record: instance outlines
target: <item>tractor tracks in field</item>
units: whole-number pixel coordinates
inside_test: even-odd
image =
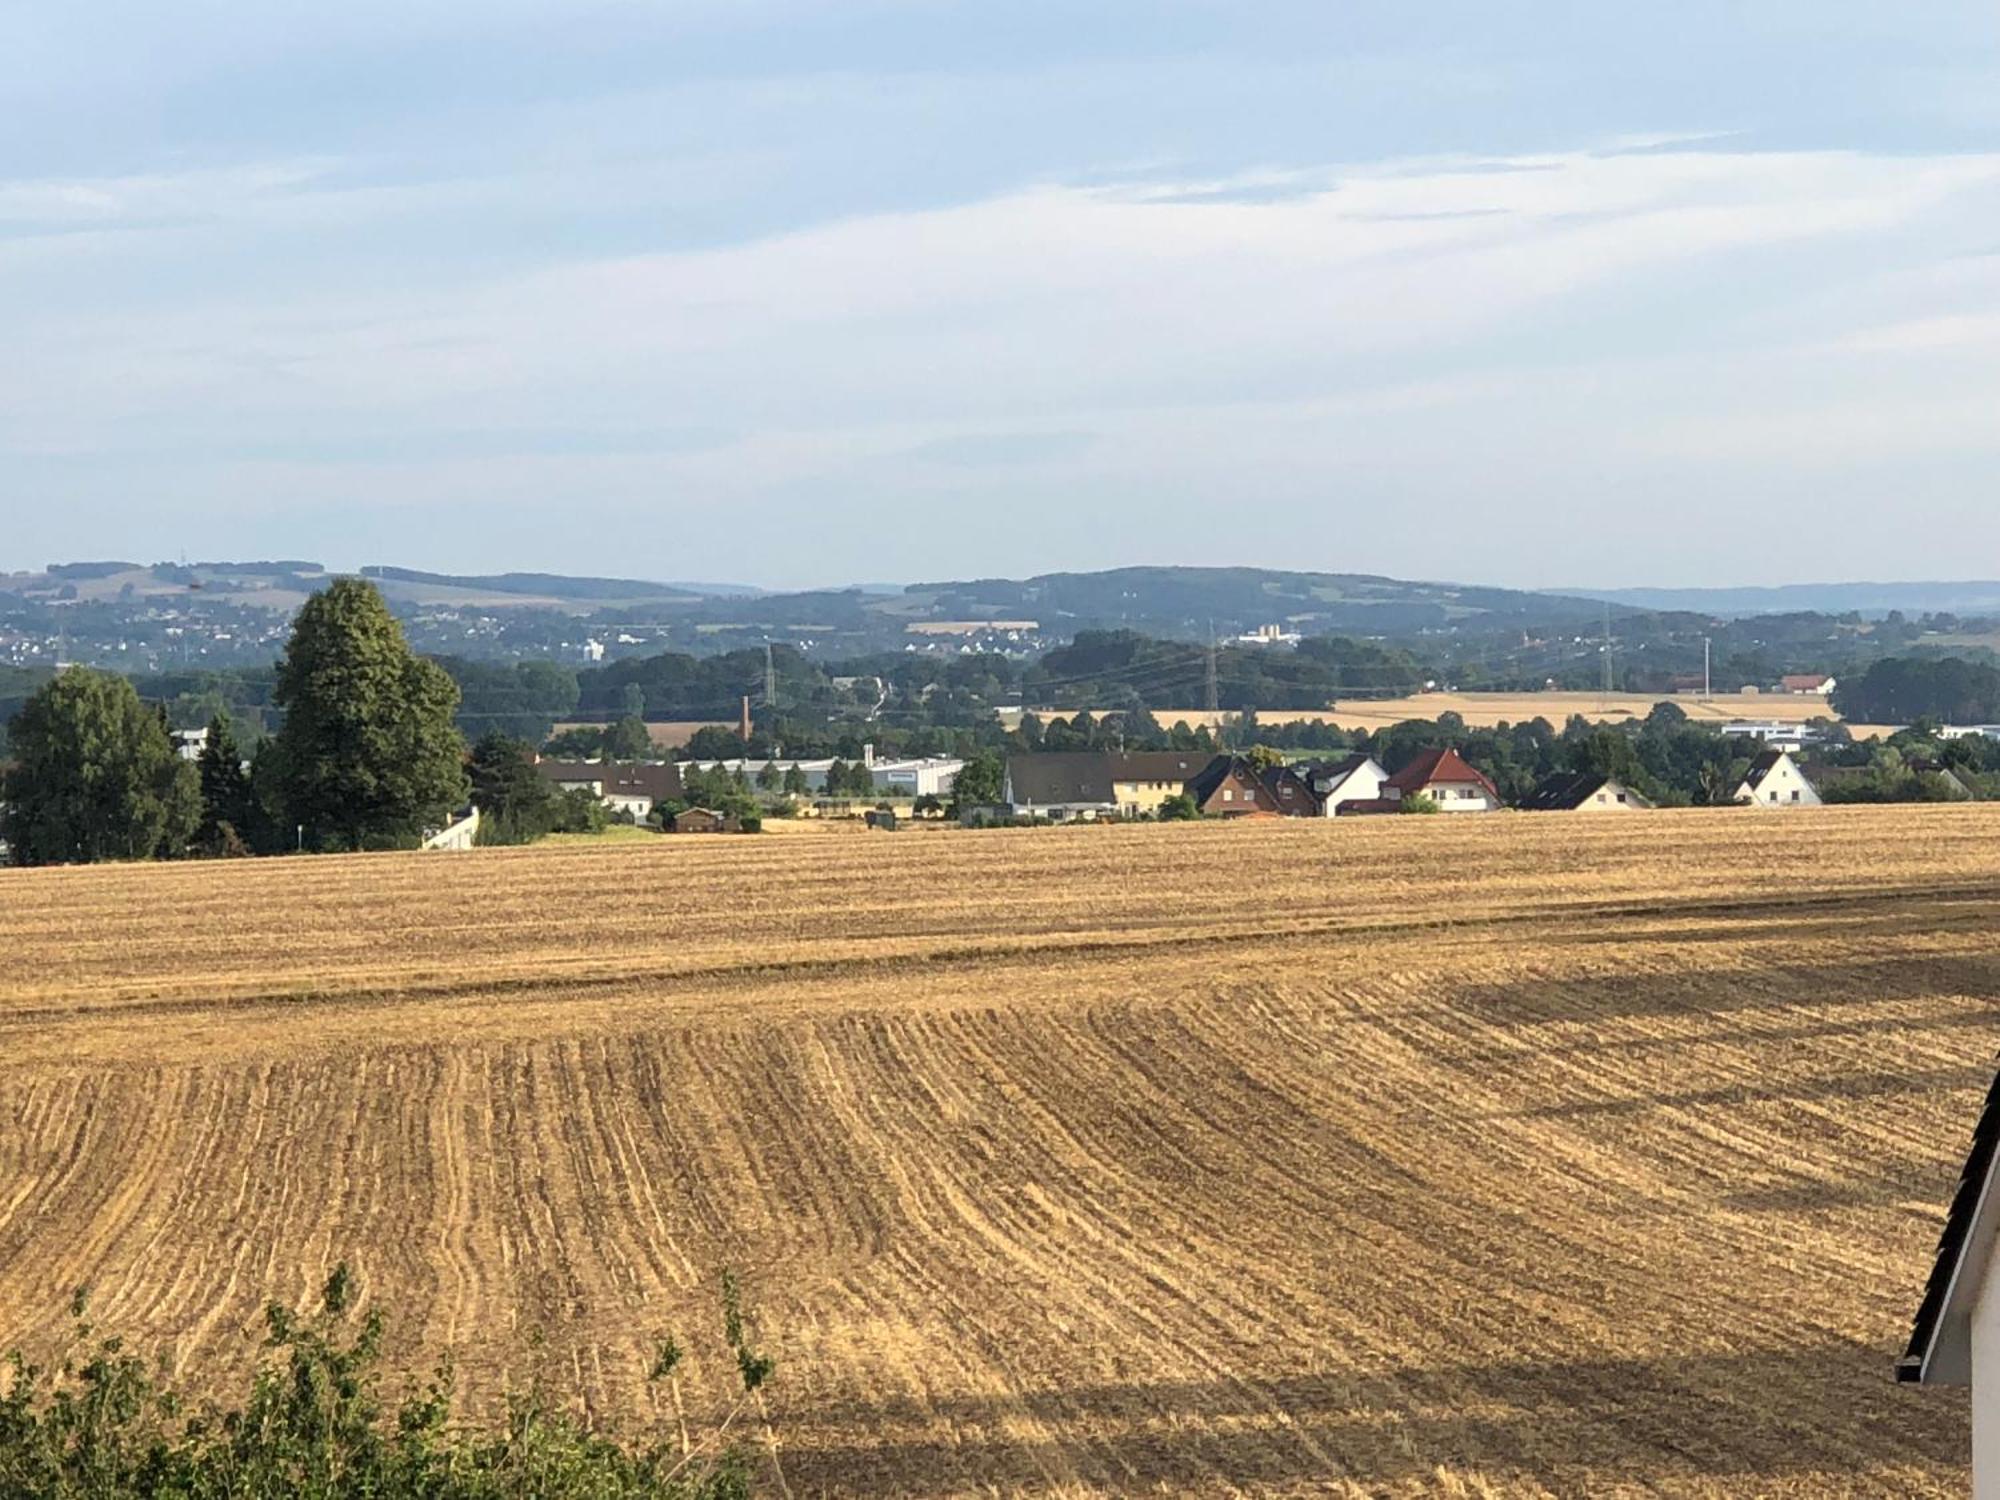
[[[409,1007],[437,1007],[440,1027],[453,1025],[453,1005],[506,1008],[509,1002],[534,1001],[557,1007],[631,997],[650,1013],[690,997],[707,1000],[784,985],[892,984],[900,978],[1026,967],[1163,960],[1179,970],[1182,960],[1234,945],[1285,946],[1452,940],[1486,941],[1515,932],[1534,932],[1540,945],[1652,942],[1704,944],[1723,936],[1702,924],[1718,924],[1733,942],[1769,923],[1796,941],[1804,918],[1819,936],[1851,935],[1870,923],[1908,932],[1988,922],[2000,881],[1985,879],[1912,889],[1908,886],[1776,890],[1730,899],[1559,901],[1485,912],[1456,913],[1447,900],[1430,909],[1324,914],[1283,910],[1252,920],[1223,917],[1080,930],[980,936],[969,930],[831,941],[819,951],[766,952],[751,948],[720,958],[657,962],[645,954],[609,965],[600,960],[542,962],[524,972],[503,964],[394,983],[280,985],[166,996],[97,991],[68,1001],[19,1003],[0,1010],[0,1054],[63,1061],[66,1036],[77,1039],[77,1060],[114,1061],[118,1052],[141,1056],[140,1036],[199,1018],[206,1026],[262,1021],[296,1021],[300,1032],[333,1015]],[[100,1031],[123,1035],[110,1057],[90,1040]]]

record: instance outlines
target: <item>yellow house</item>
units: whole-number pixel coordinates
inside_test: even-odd
[[[1120,812],[1128,817],[1155,814],[1167,799],[1183,792],[1188,781],[1204,769],[1214,757],[1212,752],[1194,751],[1165,751],[1161,752],[1107,752],[1106,757],[1112,794]]]

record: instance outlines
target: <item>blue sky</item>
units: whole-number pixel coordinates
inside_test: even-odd
[[[0,4],[0,570],[82,557],[288,556],[472,570],[527,568],[806,585],[1190,561],[1310,567],[1529,585],[1719,584],[2000,574],[2000,14],[1990,6],[1263,3],[682,3],[29,4]]]

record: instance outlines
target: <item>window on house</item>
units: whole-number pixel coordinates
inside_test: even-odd
[[[1796,803],[1800,801],[1801,795],[1799,791],[1795,789],[1791,793],[1791,800]]]
[[[1223,789],[1223,801],[1233,801],[1234,797],[1234,791],[1229,789]]]

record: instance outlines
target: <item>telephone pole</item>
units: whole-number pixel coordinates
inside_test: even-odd
[[[1205,709],[1211,716],[1219,712],[1219,699],[1217,669],[1217,650],[1212,619],[1206,652],[1205,689]]]
[[[772,645],[767,641],[764,646],[765,664],[764,700],[768,710],[775,712],[777,704],[777,688]]]
[[[1708,702],[1712,695],[1711,654],[1711,638],[1704,635],[1704,678],[1703,701]]]

